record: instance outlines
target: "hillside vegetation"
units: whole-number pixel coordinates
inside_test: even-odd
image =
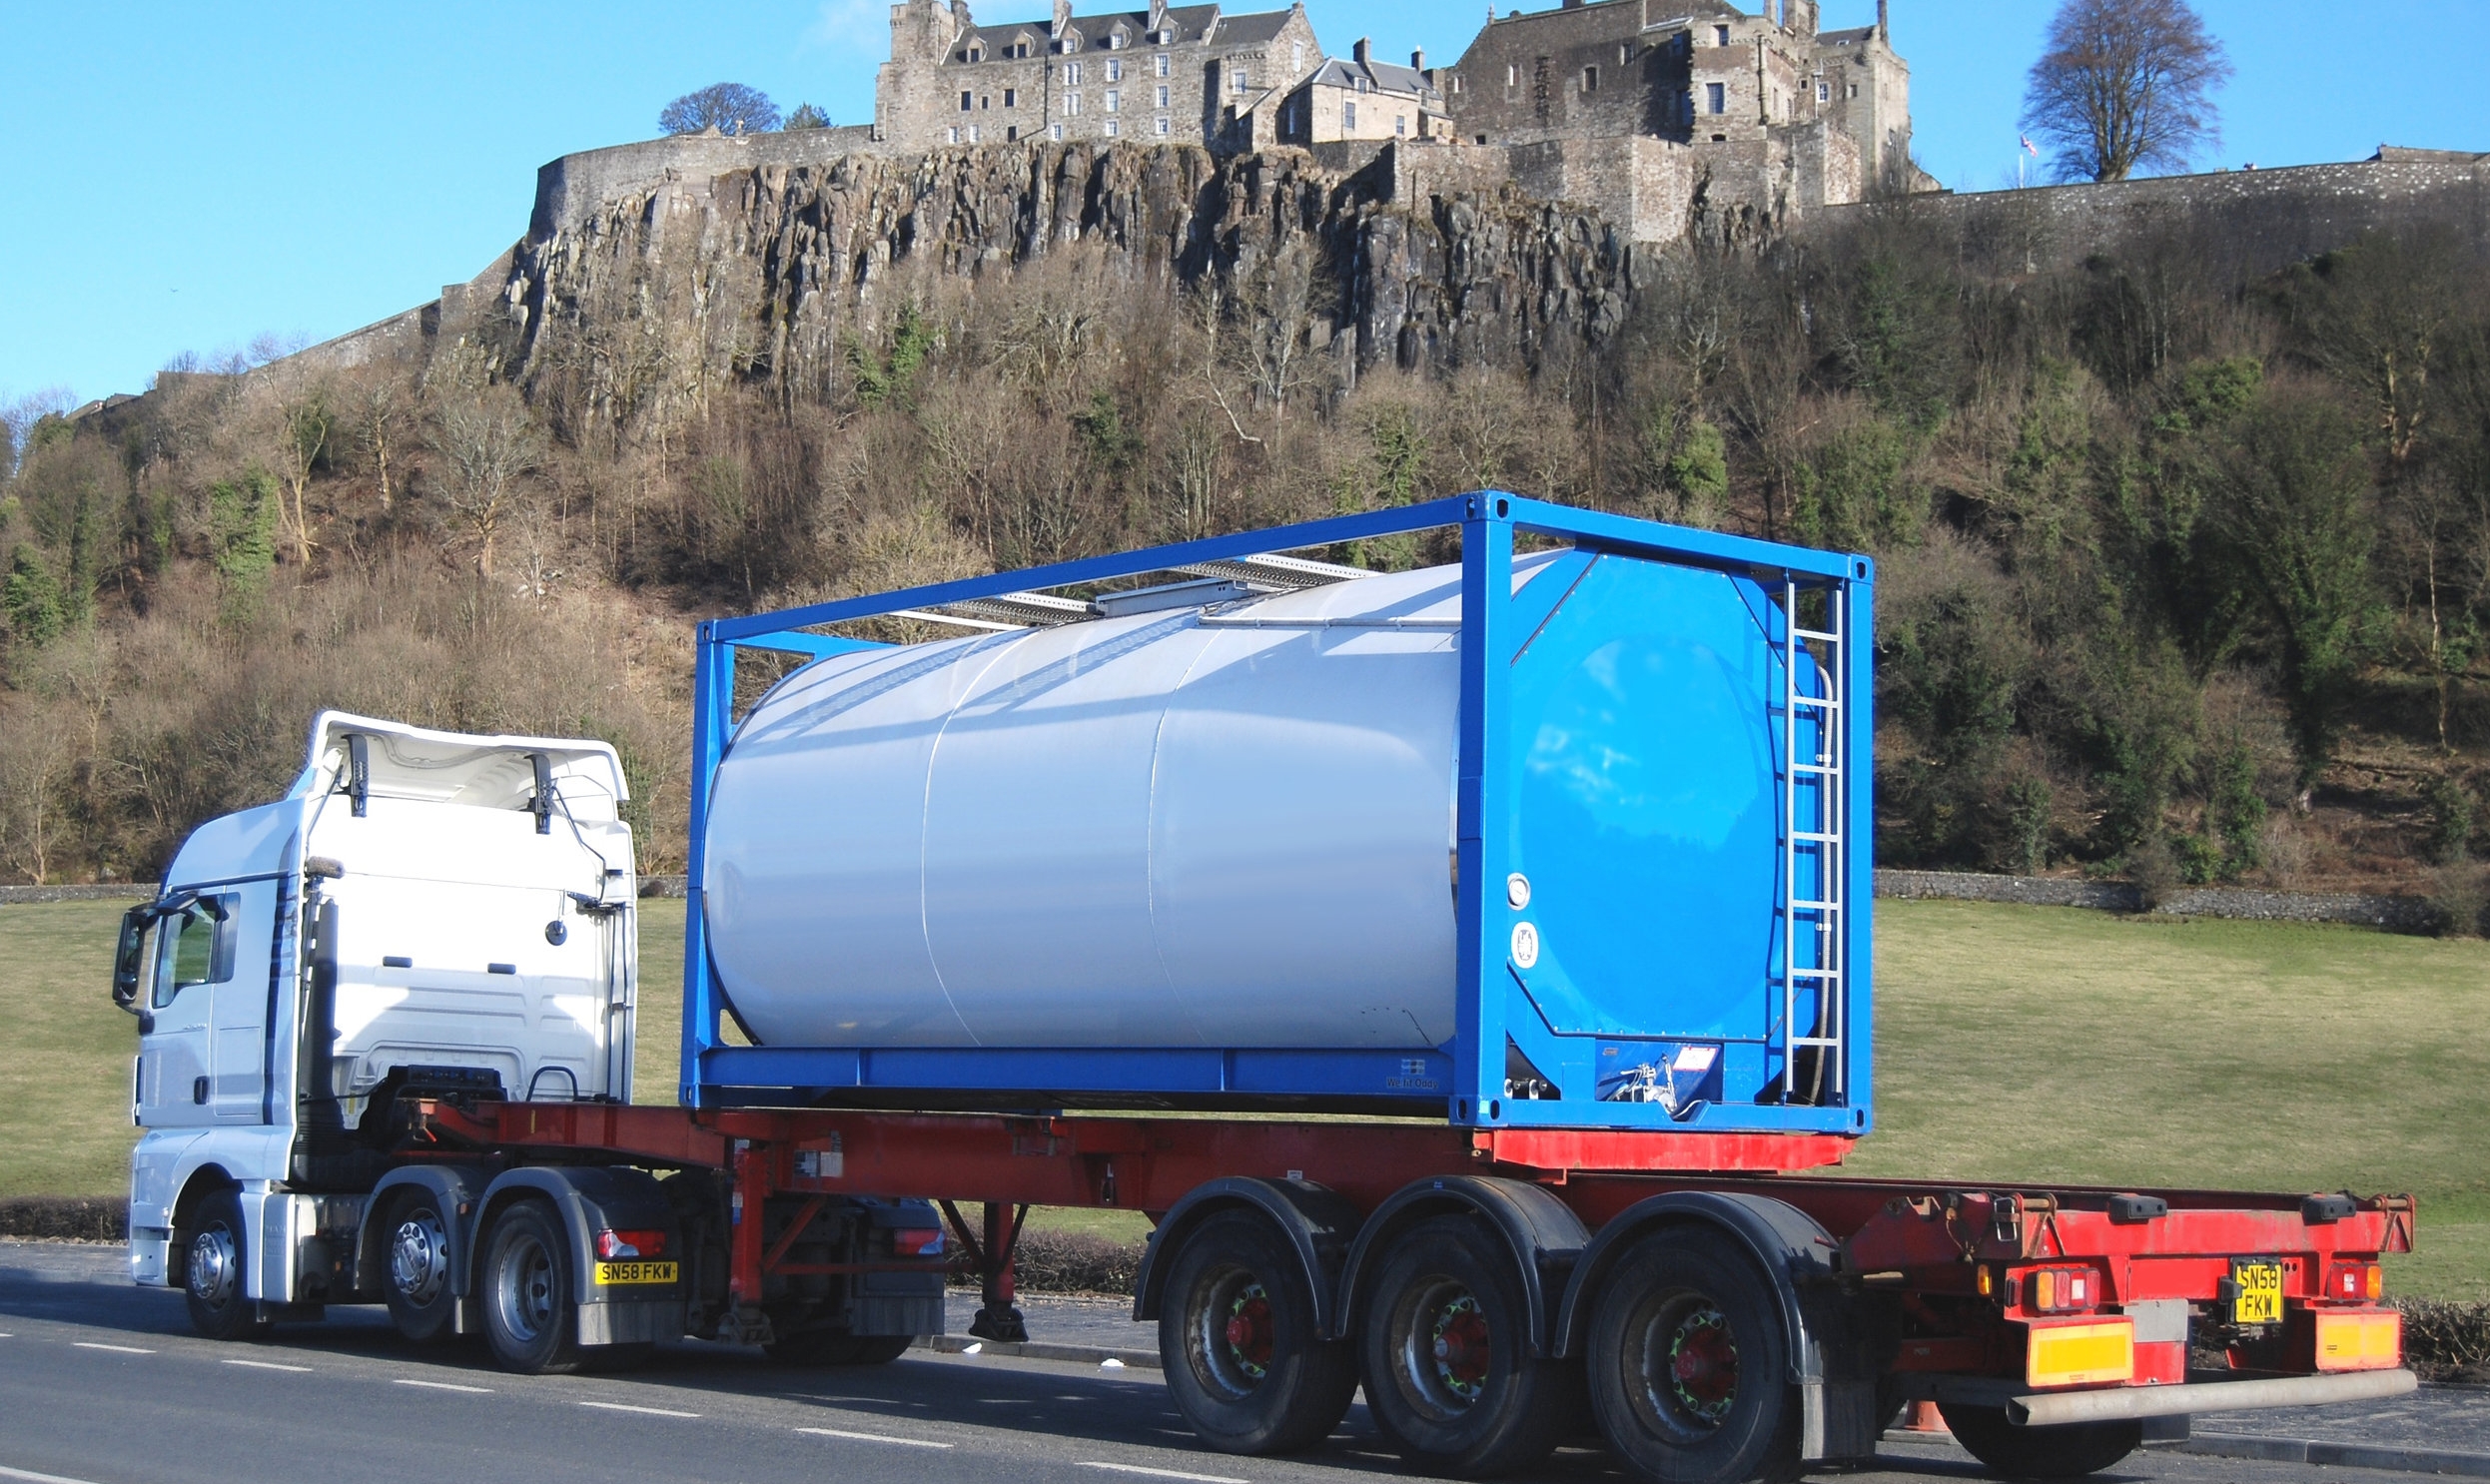
[[[650,870],[682,862],[689,627],[695,618],[1489,487],[1879,555],[1880,855],[1889,864],[2129,873],[2152,889],[2205,880],[2428,892],[2468,931],[2483,900],[2474,848],[2490,709],[2477,637],[2490,600],[2490,299],[2469,245],[2425,230],[2367,240],[2273,277],[2237,283],[2199,243],[2146,236],[2065,271],[1993,273],[1934,219],[1894,204],[1764,249],[1645,250],[1623,318],[1426,373],[1349,372],[1343,246],[1310,239],[1186,280],[1164,260],[1084,246],[972,275],[897,256],[853,308],[834,372],[796,382],[771,369],[767,308],[689,281],[661,254],[609,274],[553,352],[522,362],[506,323],[450,325],[429,362],[170,377],[143,403],[18,427],[0,481],[0,870],[21,881],[147,876],[199,818],[269,795],[294,773],[311,711],[337,705],[444,727],[599,733],[623,750]],[[1329,554],[1378,567],[1445,559],[1441,542],[1405,538]]]
[[[2422,1250],[2389,1265],[2396,1291],[2447,1299],[2490,1299],[2490,1179],[2477,1154],[2490,1108],[2490,1046],[2460,1030],[2490,968],[2490,946],[2393,938],[2348,929],[2117,918],[2073,910],[1887,902],[1878,906],[1878,1129],[1857,1151],[1845,1173],[2005,1180],[2416,1192],[2422,1199]],[[0,1194],[112,1194],[126,1186],[129,1065],[136,1025],[106,998],[115,904],[0,907],[0,1016],[18,1030],[0,1053]],[[671,1104],[678,1079],[682,906],[650,901],[644,911],[636,1098]],[[1130,1236],[1142,1229],[1129,1214],[1062,1211],[1046,1224]]]

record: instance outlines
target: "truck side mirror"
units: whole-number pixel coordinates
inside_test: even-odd
[[[143,988],[144,970],[142,959],[147,929],[156,919],[156,904],[150,903],[131,908],[123,918],[117,947],[112,995],[114,1004],[120,1009],[135,1015],[140,1013],[138,1003]]]

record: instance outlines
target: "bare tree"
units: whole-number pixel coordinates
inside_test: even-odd
[[[384,514],[393,508],[397,489],[393,482],[393,460],[402,454],[414,413],[407,376],[399,366],[386,364],[366,368],[349,386],[346,404],[354,439],[374,461],[379,503]]]
[[[2054,146],[2056,172],[2064,180],[2121,181],[2139,169],[2184,170],[2199,152],[2219,143],[2218,114],[2211,96],[2233,73],[2224,49],[2185,0],[2064,0],[2049,33],[2048,50],[2030,73],[2023,118],[2025,127]]]
[[[473,533],[477,543],[477,571],[487,577],[492,576],[495,539],[523,491],[521,481],[543,463],[547,444],[514,388],[488,381],[469,358],[457,358],[435,385],[429,444],[442,461],[445,501]]]
[[[285,487],[284,520],[296,563],[308,567],[317,544],[313,537],[308,506],[308,490],[315,472],[330,455],[340,419],[325,382],[294,377],[276,387],[268,411],[275,465]]]

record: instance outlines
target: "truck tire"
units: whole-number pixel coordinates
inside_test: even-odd
[[[520,1374],[563,1374],[578,1369],[577,1322],[568,1234],[558,1214],[542,1200],[526,1199],[507,1207],[490,1229],[477,1285],[487,1341],[498,1365]]]
[[[2013,1478],[2044,1479],[2075,1478],[2112,1467],[2141,1445],[2141,1422],[2132,1420],[2085,1423],[2045,1427],[2017,1427],[2008,1421],[2003,1408],[1940,1403],[1940,1411],[1958,1443],[1995,1472]]]
[[[206,1194],[183,1228],[186,1254],[184,1284],[186,1304],[196,1331],[212,1341],[266,1338],[274,1326],[260,1316],[260,1304],[247,1296],[249,1255],[248,1231],[238,1192],[228,1187]]]
[[[1528,1467],[1548,1457],[1579,1410],[1581,1382],[1578,1366],[1529,1354],[1531,1315],[1509,1252],[1497,1233],[1473,1215],[1449,1215],[1426,1220],[1400,1237],[1389,1250],[1367,1293],[1358,1344],[1368,1413],[1388,1445],[1421,1470],[1465,1477],[1487,1477]]]
[[[1768,1280],[1729,1238],[1707,1226],[1669,1228],[1640,1240],[1621,1255],[1595,1298],[1585,1343],[1590,1400],[1602,1434],[1616,1454],[1638,1472],[1663,1484],[1776,1484],[1799,1477],[1799,1413],[1789,1384],[1786,1327]]]
[[[913,1336],[858,1336],[832,1331],[808,1331],[765,1345],[766,1356],[779,1365],[802,1368],[837,1366],[873,1366],[894,1362],[911,1346]]]
[[[1211,1214],[1186,1240],[1169,1277],[1158,1328],[1164,1375],[1177,1407],[1207,1446],[1236,1455],[1271,1455],[1299,1451],[1321,1441],[1345,1414],[1357,1384],[1352,1346],[1319,1338],[1314,1301],[1296,1254],[1267,1218],[1244,1209]]]
[[[452,1336],[457,1297],[452,1281],[448,1226],[437,1207],[436,1198],[427,1191],[412,1191],[397,1200],[378,1230],[386,1244],[384,1281],[388,1310],[395,1325],[408,1340],[419,1345],[436,1343]]]

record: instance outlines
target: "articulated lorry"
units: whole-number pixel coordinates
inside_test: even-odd
[[[340,1304],[384,1304],[410,1342],[480,1333],[498,1365],[530,1373],[625,1364],[682,1335],[757,1344],[788,1365],[878,1365],[942,1326],[949,1273],[983,1283],[974,1334],[1016,1339],[1015,1248],[1032,1206],[1140,1211],[1153,1223],[1133,1316],[1155,1323],[1172,1398],[1207,1447],[1254,1455],[1316,1444],[1362,1391],[1375,1429],[1418,1468],[1471,1477],[1514,1471],[1592,1427],[1632,1470],[1677,1484],[1741,1484],[1865,1458],[1905,1403],[1934,1401],[1966,1447],[2003,1472],[2064,1477],[2099,1470],[2190,1413],[2392,1396],[2413,1386],[2378,1264],[2414,1238],[2408,1197],[1841,1178],[1835,1167],[1873,1125],[1870,561],[1485,494],[700,626],[680,1086],[673,1105],[633,1103],[638,883],[618,757],[598,742],[450,734],[329,713],[285,799],[201,826],[124,929],[113,994],[140,1019],[130,1229],[135,1280],[181,1288],[203,1334],[244,1338]],[[1381,575],[1320,558],[1383,537],[1447,564]]]

